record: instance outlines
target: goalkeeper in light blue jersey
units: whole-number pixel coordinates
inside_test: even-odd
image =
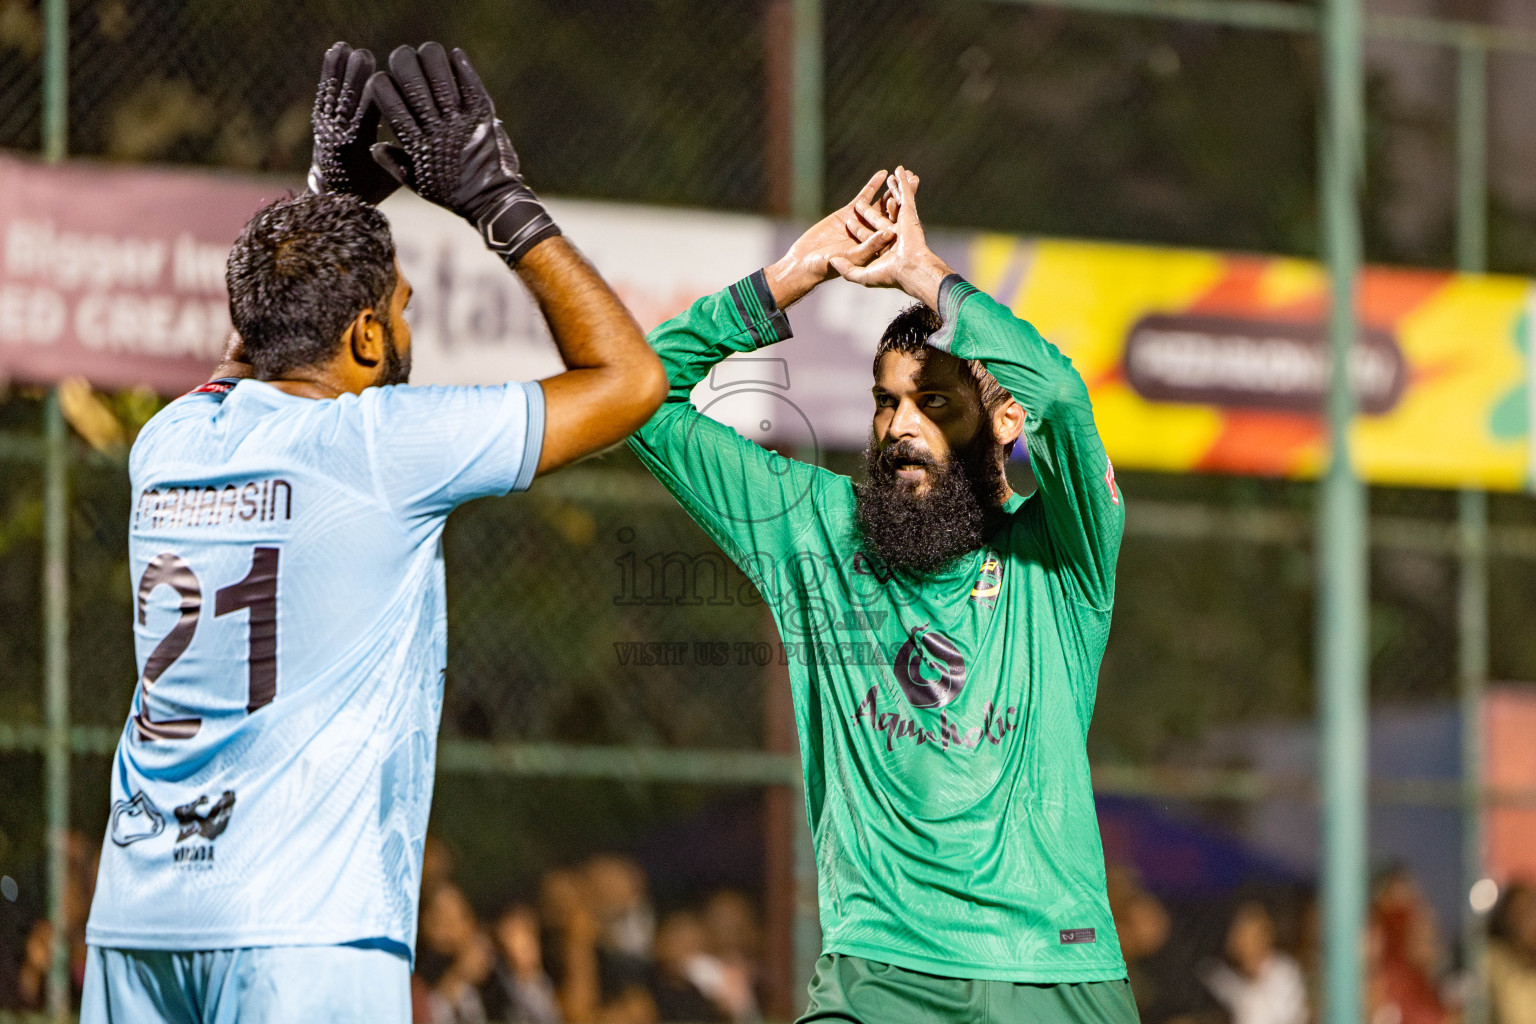
[[[528,488],[535,476],[622,440],[659,406],[667,381],[637,325],[602,279],[568,244],[518,174],[516,157],[468,60],[434,45],[397,51],[369,88],[373,57],[338,44],[327,56],[317,107],[313,192],[258,211],[231,251],[227,276],[238,341],[213,381],[167,406],[142,431],[133,449],[130,556],[140,677],[112,768],[110,816],[86,941],[90,944],[82,1019],[86,1022],[405,1022],[410,1018],[409,975],[445,668],[446,620],[441,535],[447,515],[466,500]],[[488,387],[410,388],[409,293],[385,218],[373,207],[398,181],[467,217],[533,292],[568,370],[547,380]],[[389,117],[402,146],[371,157],[379,110]]]

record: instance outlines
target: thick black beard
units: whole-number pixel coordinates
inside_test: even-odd
[[[383,324],[385,331],[385,349],[383,361],[376,386],[387,386],[408,383],[411,370],[411,356],[409,352],[402,358],[394,341],[392,325],[386,319]]]
[[[1004,477],[999,458],[999,448],[987,423],[970,444],[951,453],[942,465],[908,442],[899,442],[879,452],[873,438],[865,452],[868,483],[855,486],[857,527],[874,554],[892,571],[923,576],[932,575],[959,557],[984,546],[990,512],[997,507],[1004,491]],[[916,495],[914,485],[896,477],[895,466],[905,461],[924,465],[931,485],[925,495]]]

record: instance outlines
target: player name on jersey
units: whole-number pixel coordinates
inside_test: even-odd
[[[292,518],[293,505],[292,486],[285,478],[227,483],[221,487],[209,486],[170,487],[164,490],[153,488],[141,492],[135,505],[133,530],[145,530],[228,525],[238,522],[264,522]]]

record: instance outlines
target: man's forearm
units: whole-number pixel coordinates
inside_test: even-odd
[[[622,302],[586,259],[562,235],[544,239],[522,257],[515,271],[535,298],[549,326],[557,348],[567,369],[593,368],[623,362],[630,358],[647,359],[651,354],[637,323]]]
[[[630,313],[600,276],[563,236],[552,236],[531,247],[517,264],[517,273],[537,300],[567,371],[542,381],[545,426],[538,471],[544,473],[618,442],[645,423],[665,397],[667,384],[662,367]]]
[[[954,271],[938,256],[929,251],[923,258],[915,261],[911,266],[903,268],[900,278],[900,286],[905,293],[936,312],[941,312],[939,308],[939,288],[942,281]]]

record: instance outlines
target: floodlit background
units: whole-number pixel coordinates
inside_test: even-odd
[[[62,133],[46,130],[47,24],[42,0],[0,0],[0,280],[0,1012],[44,1010],[53,918],[70,953],[60,983],[79,993],[85,915],[107,812],[107,765],[133,690],[125,444],[206,355],[158,356],[140,332],[46,366],[34,294],[55,285],[74,320],[97,286],[65,256],[34,267],[38,222],[100,247],[154,227],[120,211],[176,206],[214,259],[260,198],[302,186],[319,56],[334,39],[386,51],[430,39],[466,47],[495,98],[529,179],[649,326],[774,258],[804,219],[841,203],[876,169],[903,162],[923,175],[923,218],[951,260],[1058,339],[1089,377],[1128,512],[1115,615],[1090,741],[1115,912],[1146,1024],[1234,1021],[1208,983],[1215,969],[1292,957],[1318,992],[1321,823],[1317,781],[1315,476],[1325,453],[1316,404],[1282,409],[1250,394],[1153,395],[1122,350],[1150,313],[1306,324],[1322,345],[1317,115],[1323,100],[1315,7],[1305,3],[1186,5],[1217,20],[1170,20],[1162,0],[1060,4],[990,0],[457,0],[453,3],[69,0]],[[754,591],[622,449],[540,482],[529,495],[473,503],[448,523],[449,662],[417,997],[429,1021],[436,979],[481,941],[510,948],[531,934],[571,1021],[791,1020],[817,946],[814,887],[779,637]],[[1530,500],[1529,275],[1536,274],[1536,7],[1518,0],[1370,0],[1363,206],[1366,318],[1402,354],[1395,405],[1362,418],[1355,440],[1369,495],[1370,914],[1364,1020],[1480,1023],[1500,1007],[1487,973],[1535,961],[1536,806],[1536,508]],[[414,323],[441,378],[547,373],[549,354],[518,290],[476,261],[474,235],[401,197],[386,204],[422,299]],[[786,357],[810,433],[763,438],[857,474],[868,357],[891,306],[836,297],[834,284],[791,318],[808,340]],[[47,627],[46,567],[63,570],[68,612]],[[571,958],[597,955],[598,989],[573,989]],[[69,825],[66,855],[49,868],[49,821]],[[67,694],[67,731],[49,729],[48,694]],[[59,529],[67,561],[48,561],[48,528]],[[50,137],[68,164],[43,161]]]

